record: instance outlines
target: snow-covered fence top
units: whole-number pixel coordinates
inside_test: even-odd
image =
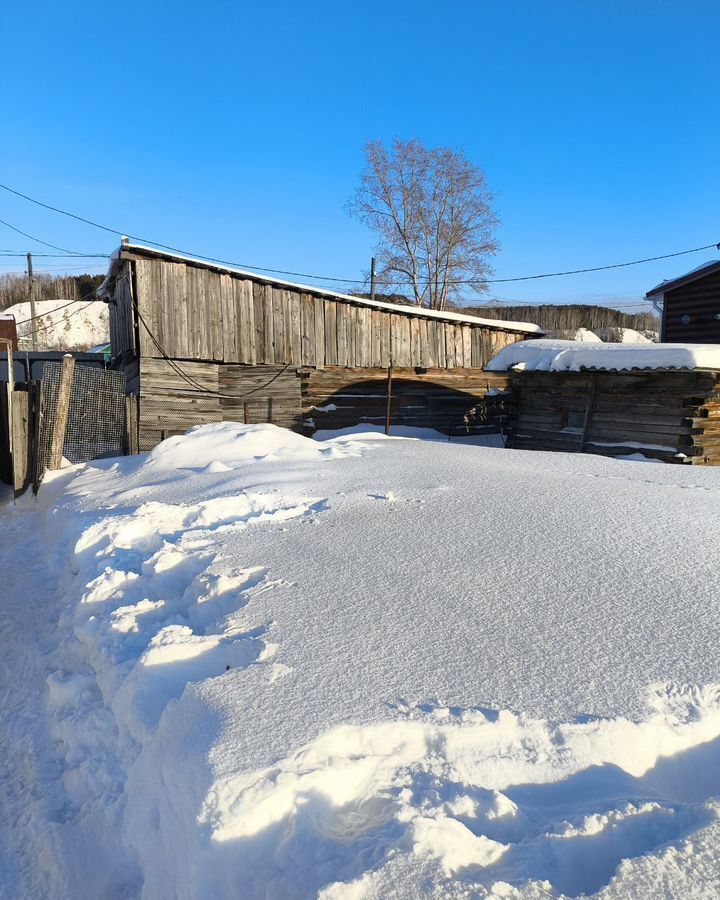
[[[519,342],[504,347],[485,367],[488,371],[505,371],[509,370],[556,372],[590,370],[613,371],[662,370],[720,370],[720,345],[706,344],[645,343],[631,344],[588,343],[577,341],[539,339]]]

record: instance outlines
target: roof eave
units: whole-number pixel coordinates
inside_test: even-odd
[[[716,261],[703,268],[661,283],[646,293],[645,299],[648,299],[659,294],[664,294],[720,271],[720,261]]]

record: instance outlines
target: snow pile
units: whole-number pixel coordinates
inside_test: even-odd
[[[109,324],[107,304],[101,301],[80,300],[71,302],[60,299],[36,301],[36,320],[31,320],[31,308],[29,302],[18,303],[5,310],[5,314],[14,316],[18,324],[19,349],[24,350],[32,349],[32,330],[36,332],[38,349],[42,351],[55,350],[86,350],[109,341]]]
[[[354,434],[316,442],[273,427],[224,424],[199,427],[143,456],[76,466],[57,474],[41,489],[37,508],[29,498],[0,519],[0,544],[4,549],[4,665],[15,681],[1,714],[0,748],[6,771],[0,833],[0,860],[8,895],[33,897],[256,898],[482,896],[533,898],[601,892],[602,897],[711,897],[720,876],[720,652],[716,638],[715,536],[720,525],[720,471],[643,466],[590,456],[512,452],[444,442]],[[41,561],[31,534],[40,534],[48,562]]]
[[[585,328],[579,328],[570,339],[578,341],[589,342],[596,343],[601,340],[593,331]]]
[[[558,330],[546,333],[547,339],[556,339],[578,341],[597,343],[603,340],[591,330],[583,327],[573,330]]]
[[[227,471],[252,461],[276,461],[280,460],[309,461],[342,456],[343,452],[336,446],[322,446],[294,432],[269,424],[260,424],[249,427],[232,421],[192,427],[185,435],[170,437],[153,449],[148,458],[147,465],[170,469],[198,469],[207,468],[215,472]]]
[[[315,441],[332,441],[335,447],[348,447],[348,442],[354,440],[362,441],[380,436],[384,439],[404,439],[469,444],[476,446],[501,448],[505,446],[503,437],[500,432],[489,431],[483,434],[464,434],[450,436],[434,429],[414,426],[392,425],[390,435],[386,436],[384,426],[370,423],[363,423],[339,429],[317,429],[312,436]],[[487,394],[491,396],[493,391],[500,392],[492,388]]]
[[[604,343],[598,344],[569,341],[539,339],[519,342],[505,347],[485,367],[490,371],[504,371],[510,369],[533,371],[579,371],[585,369],[596,369],[609,371],[671,369],[720,369],[720,345],[704,344],[678,344],[674,343],[656,344],[650,342],[622,344]]]
[[[651,342],[650,338],[641,332],[627,327],[612,326],[604,329],[597,329],[596,334],[603,342],[618,343],[642,344]]]

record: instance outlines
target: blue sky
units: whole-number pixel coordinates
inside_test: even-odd
[[[375,239],[343,209],[357,181],[366,140],[417,137],[427,144],[457,147],[485,169],[500,218],[497,278],[620,262],[720,241],[720,53],[720,4],[715,0],[508,0],[492,2],[212,2],[7,2],[2,10],[0,180],[35,197],[133,234],[243,264],[354,278],[366,271]],[[612,272],[496,286],[490,295],[510,299],[632,302],[656,283],[718,255],[706,252]],[[0,217],[43,240],[84,251],[109,252],[117,242],[113,237],[0,192]],[[28,248],[30,242],[0,226],[0,248]],[[59,271],[67,262],[38,258],[35,265]],[[0,272],[18,266],[4,258]]]

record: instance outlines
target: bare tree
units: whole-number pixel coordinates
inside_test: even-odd
[[[379,284],[408,290],[416,304],[442,310],[466,286],[480,292],[487,290],[486,279],[492,271],[488,259],[499,249],[492,232],[498,221],[490,205],[493,198],[481,169],[458,152],[442,147],[428,149],[416,140],[403,141],[396,139],[389,150],[379,141],[371,141],[365,146],[366,163],[359,185],[349,205],[349,212],[380,235],[376,252]]]

